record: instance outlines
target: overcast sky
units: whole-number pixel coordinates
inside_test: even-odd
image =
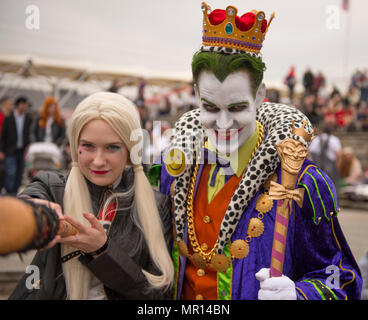
[[[190,64],[193,53],[201,46],[202,22],[201,1],[197,0],[31,0],[0,0],[0,54],[26,54],[89,64],[105,64],[128,68],[131,70],[179,74],[190,77]],[[224,9],[231,4],[238,7],[238,16],[253,9],[265,11],[267,19],[274,11],[276,16],[271,25],[263,45],[263,59],[267,66],[265,81],[276,81],[283,78],[292,63],[296,66],[297,76],[301,77],[307,66],[311,67],[312,71],[322,70],[331,82],[341,81],[345,74],[344,61],[348,61],[349,74],[357,68],[368,68],[367,18],[368,0],[350,0],[350,27],[348,28],[347,12],[342,10],[342,0],[261,0],[235,1],[207,0],[212,9]],[[40,30],[30,30],[26,28],[26,7],[33,4],[40,9]]]

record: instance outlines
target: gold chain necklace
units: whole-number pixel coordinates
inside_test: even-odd
[[[193,200],[195,184],[198,172],[200,157],[200,152],[199,154],[196,165],[191,179],[191,183],[189,189],[187,203],[187,212],[188,230],[188,234],[191,245],[194,252],[200,255],[200,256],[204,261],[198,263],[197,267],[203,267],[203,262],[210,263],[212,258],[215,254],[216,248],[217,250],[218,240],[216,242],[213,248],[208,252],[204,252],[198,242],[195,229],[193,213]],[[263,141],[264,137],[264,132],[263,127],[257,120],[258,131],[259,129],[259,135],[257,143],[253,150],[248,162],[247,166],[248,166],[258,148]],[[187,248],[184,248],[184,253],[188,254]],[[199,259],[194,259],[194,263]]]

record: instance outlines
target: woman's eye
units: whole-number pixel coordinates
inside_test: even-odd
[[[106,148],[111,151],[116,151],[120,150],[120,146],[116,145],[111,145]]]
[[[93,146],[92,144],[91,144],[86,143],[82,144],[82,147],[86,149],[90,149],[94,147]]]

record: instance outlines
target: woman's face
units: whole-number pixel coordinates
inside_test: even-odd
[[[126,165],[128,157],[128,151],[125,145],[118,135],[108,123],[100,118],[87,123],[82,130],[80,135],[78,147],[78,161],[79,167],[85,177],[91,182],[100,186],[105,186],[112,185],[121,175]]]
[[[48,116],[54,116],[56,108],[56,105],[54,104],[50,104],[48,107],[47,112]]]

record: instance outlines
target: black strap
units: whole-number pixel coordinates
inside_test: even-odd
[[[106,250],[108,246],[109,242],[109,238],[107,238],[107,240],[103,246],[97,250],[96,251],[87,253],[81,250],[77,250],[70,253],[66,255],[61,258],[61,262],[64,263],[73,258],[81,255],[83,256],[87,256],[91,257],[97,255],[98,255]]]
[[[61,262],[64,263],[73,258],[78,256],[82,254],[85,254],[80,250],[76,250],[78,251],[74,251],[66,255],[61,258]]]
[[[98,255],[106,250],[108,246],[109,242],[109,238],[108,237],[105,243],[102,247],[97,250],[93,252],[85,253],[91,256],[93,256]]]

